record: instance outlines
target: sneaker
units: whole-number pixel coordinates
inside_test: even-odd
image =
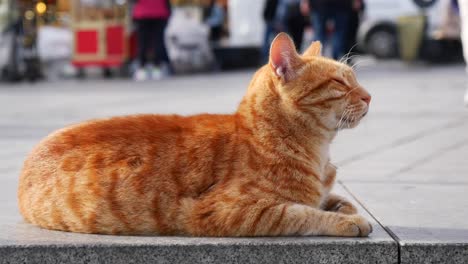
[[[163,73],[160,67],[152,66],[149,69],[149,74],[151,79],[154,80],[160,80],[164,77],[163,74]]]
[[[161,69],[163,77],[168,77],[172,75],[172,71],[171,67],[169,63],[162,63],[161,65]]]
[[[147,71],[143,68],[138,68],[135,72],[133,78],[134,80],[139,82],[148,80],[148,76]]]

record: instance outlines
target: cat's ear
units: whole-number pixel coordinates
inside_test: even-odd
[[[295,75],[295,70],[302,62],[300,57],[296,50],[295,46],[291,38],[285,33],[280,33],[273,41],[271,45],[270,52],[270,60],[269,64],[273,71],[276,76],[286,81],[293,79]]]
[[[322,52],[322,45],[320,41],[314,41],[309,47],[303,54],[305,56],[321,56]]]

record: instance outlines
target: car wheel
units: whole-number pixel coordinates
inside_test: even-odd
[[[438,1],[436,0],[413,0],[416,5],[422,8],[426,8],[431,6],[435,4]]]
[[[378,58],[392,58],[396,57],[398,53],[397,42],[397,35],[396,31],[388,27],[380,27],[382,28],[377,28],[371,31],[367,38],[366,45],[368,52]]]

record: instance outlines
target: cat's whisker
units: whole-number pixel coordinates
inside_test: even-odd
[[[338,62],[342,64],[346,64],[346,63],[348,60],[349,53],[348,53],[344,55],[339,59],[339,60]]]
[[[353,110],[347,109],[346,108],[342,115],[339,121],[337,127],[339,128],[337,129],[342,129],[344,124],[346,123],[342,121],[346,121],[346,118],[347,120],[349,113]]]
[[[339,63],[343,63],[346,59],[346,56],[349,54],[347,53],[343,55],[338,61]]]
[[[350,115],[354,115],[355,114],[357,110],[357,106],[353,107],[352,109],[350,109],[349,113]]]
[[[344,125],[348,125],[355,122],[357,118],[355,114],[356,114],[357,111],[359,106],[355,105],[352,105],[347,107],[344,113],[344,118],[343,116],[342,120],[346,121],[344,122],[340,120],[339,126],[341,127],[338,129],[344,128]]]
[[[351,123],[354,123],[356,120],[357,119],[355,115],[354,115],[352,116],[351,117]]]
[[[348,53],[351,53],[354,48],[359,44],[357,43],[356,43],[350,48]]]
[[[354,90],[358,89],[358,87],[355,87],[353,88],[345,94],[345,97],[349,96]]]
[[[347,59],[350,60],[361,57],[363,57],[359,54],[354,54]]]
[[[350,55],[352,54],[352,50],[357,46],[357,43],[355,43],[349,50],[349,51],[340,58],[339,62],[345,64],[347,64],[350,59],[355,56],[357,56],[357,54]]]
[[[348,64],[349,58],[349,54],[347,54],[346,57],[342,58],[342,60],[340,60],[340,63],[344,64]]]
[[[336,126],[336,129],[339,129],[341,123],[342,117],[341,117],[338,122]]]
[[[340,118],[338,123],[337,124],[337,129],[340,129],[342,121],[345,115],[348,110],[344,109],[346,110],[341,114],[341,118]]]
[[[349,107],[348,105],[347,110],[352,111],[353,111],[359,106],[353,105],[350,106]]]
[[[360,106],[358,105],[355,104],[348,106],[349,111],[350,110],[354,110],[358,108]]]
[[[370,65],[371,60],[369,59],[364,59],[359,61],[358,61],[351,66],[351,67],[354,71],[357,67],[358,66],[366,66]],[[366,63],[370,63],[368,65],[364,64]]]
[[[345,128],[344,125],[348,125],[349,121],[349,117],[351,113],[351,111],[348,111],[346,114],[345,119],[344,117],[345,122],[343,122],[343,127],[341,128]]]

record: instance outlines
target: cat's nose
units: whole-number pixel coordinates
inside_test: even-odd
[[[367,94],[361,97],[362,102],[363,101],[368,105],[370,104],[371,100],[371,95]]]

